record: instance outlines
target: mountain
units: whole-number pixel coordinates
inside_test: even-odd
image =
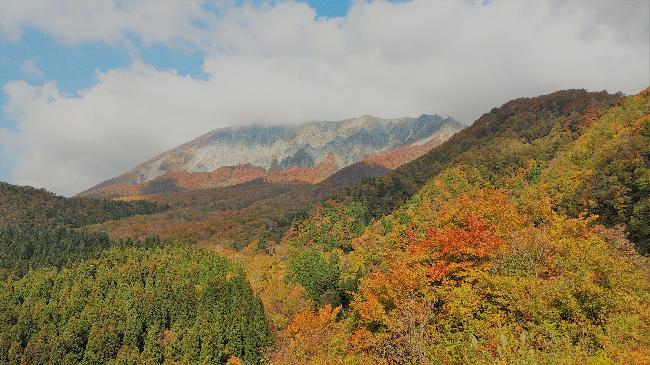
[[[323,201],[292,226],[276,249],[277,261],[286,263],[285,280],[300,284],[317,308],[280,312],[291,318],[278,338],[270,363],[277,364],[646,364],[650,363],[649,257],[650,215],[650,88],[635,96],[568,90],[537,97],[514,100],[482,116],[475,123],[425,155],[382,176],[351,187],[336,200]],[[285,303],[293,303],[293,298],[287,294]],[[274,297],[275,308],[284,308]]]
[[[610,94],[606,92],[589,92],[585,90],[563,90],[546,95],[530,98],[520,98],[512,100],[484,114],[470,126],[457,133],[440,145],[435,147],[417,159],[398,167],[390,173],[364,183],[352,186],[344,193],[338,196],[339,201],[364,201],[369,207],[371,216],[376,218],[389,213],[413,195],[420,188],[443,169],[455,164],[466,164],[476,167],[490,179],[496,179],[510,171],[518,169],[530,159],[541,161],[548,160],[563,146],[573,141],[595,120],[598,115],[622,100],[622,94]]]
[[[435,185],[431,186],[441,173],[453,169],[470,169],[474,175],[480,176],[478,184],[513,191],[529,180],[541,179],[540,174],[559,153],[568,148],[590,129],[603,114],[624,100],[623,95],[581,90],[564,90],[531,98],[521,98],[510,101],[484,114],[471,125],[420,157],[389,172],[351,185],[337,193],[326,204],[318,204],[301,219],[294,222],[286,235],[292,245],[311,245],[326,242],[345,251],[350,249],[350,244],[365,232],[362,228],[374,221],[379,221],[413,201],[420,191],[428,185],[435,191]],[[469,188],[459,181],[450,178],[458,194]],[[645,212],[642,206],[623,210],[629,213],[635,209]],[[643,148],[626,154],[642,155]],[[617,203],[621,205],[631,198],[621,197]],[[571,213],[576,214],[581,212],[574,203]],[[629,187],[619,187],[620,192],[631,191]],[[563,182],[578,185],[581,181]],[[634,140],[626,136],[622,141]],[[634,167],[644,162],[635,162]],[[586,203],[590,198],[582,198]],[[647,180],[640,179],[640,184]]]
[[[449,117],[445,118],[435,115],[422,115],[416,118],[383,119],[367,116],[333,122],[312,122],[294,126],[257,126],[233,127],[215,130],[159,155],[119,176],[104,182],[79,194],[83,196],[109,198],[144,195],[169,191],[178,191],[230,186],[259,178],[264,178],[273,181],[299,181],[311,183],[318,183],[343,168],[360,161],[367,157],[373,159],[374,163],[389,168],[393,168],[418,156],[447,139],[463,128],[462,124]],[[389,154],[389,159],[380,158],[384,154]]]

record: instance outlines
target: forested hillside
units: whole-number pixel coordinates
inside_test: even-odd
[[[127,217],[139,214],[149,214],[165,210],[165,205],[158,205],[144,201],[128,202],[130,203],[107,200],[97,200],[78,198],[71,199],[58,196],[44,190],[12,185],[0,181],[0,226],[17,225],[23,225],[27,222],[37,226],[55,226],[60,225],[74,227]]]
[[[214,254],[189,248],[112,249],[97,259],[85,261],[59,271],[51,269],[37,269],[20,279],[8,279],[2,285],[0,296],[0,362],[22,364],[131,364],[186,363],[218,364],[236,358],[248,364],[259,363],[260,357],[259,348],[265,346],[270,338],[262,305],[252,292],[241,269]]]
[[[106,233],[89,231],[84,225],[136,215],[140,217],[167,209],[167,204],[147,202],[121,202],[59,197],[42,190],[2,184],[0,239],[0,277],[3,281],[0,296],[0,363],[19,364],[146,364],[167,362],[198,363],[260,363],[263,348],[269,343],[269,329],[261,302],[254,294],[241,268],[210,252],[197,250],[182,242],[162,241],[154,236],[111,240]]]
[[[51,227],[18,226],[0,229],[0,278],[13,274],[19,276],[26,274],[29,270],[44,267],[60,268],[78,261],[94,257],[110,247],[151,247],[160,246],[168,243],[154,236],[136,239],[111,240],[104,232],[92,232],[60,226]]]
[[[156,237],[148,237],[138,241],[130,239],[111,241],[105,233],[93,232],[80,228],[85,225],[137,215],[149,214],[167,209],[167,205],[148,202],[122,202],[60,197],[43,190],[0,183],[0,277],[11,274],[23,275],[31,268],[49,266],[59,268],[70,263],[95,256],[105,249],[113,245],[124,246],[143,246],[150,247],[161,243]]]
[[[621,99],[621,95],[612,95],[605,92],[594,93],[583,90],[566,90],[538,97],[515,99],[483,115],[469,127],[457,133],[444,143],[423,156],[398,168],[385,176],[349,188],[338,200],[345,202],[353,200],[366,202],[371,216],[376,218],[388,213],[405,201],[434,176],[445,168],[458,163],[468,164],[477,168],[489,179],[497,179],[518,169],[530,160],[547,161],[563,146],[577,138],[586,126],[590,125],[603,110],[615,104]]]
[[[540,183],[537,189],[548,194],[559,211],[574,216],[586,212],[596,217],[597,221],[608,226],[623,225],[627,228],[630,238],[642,253],[650,254],[650,116],[649,89],[637,96],[629,98],[619,107],[611,109],[590,128],[574,143],[560,153],[540,176]]]
[[[621,100],[621,95],[612,95],[605,92],[591,93],[581,90],[569,90],[529,99],[517,99],[494,109],[477,120],[474,124],[455,135],[442,145],[433,149],[427,154],[383,176],[353,185],[337,195],[335,199],[314,208],[306,218],[296,223],[289,236],[292,240],[308,244],[315,242],[329,242],[330,246],[345,249],[354,237],[358,237],[369,222],[389,213],[406,201],[434,177],[446,168],[460,165],[472,167],[480,173],[481,178],[496,187],[510,189],[540,178],[542,171],[557,154],[575,141],[586,131],[590,129],[607,108]]]
[[[177,239],[195,242],[202,242],[240,249],[254,241],[262,240],[261,245],[277,243],[285,233],[295,218],[303,215],[311,205],[356,182],[388,173],[390,170],[378,165],[360,162],[342,169],[321,183],[311,184],[296,182],[275,182],[259,179],[242,184],[228,187],[148,195],[143,198],[163,206],[169,206],[169,210],[146,216],[140,215],[118,220],[109,221],[91,227],[93,231],[106,232],[112,237],[117,239],[140,238],[154,235],[164,239]]]
[[[518,100],[495,110],[430,154],[388,175],[350,189],[360,200],[327,201],[313,209],[307,218],[294,224],[277,252],[287,261],[285,279],[302,285],[315,308],[296,313],[280,335],[272,361],[279,364],[357,363],[361,364],[450,363],[602,363],[645,364],[649,361],[650,337],[650,261],[636,252],[645,250],[650,154],[649,129],[650,93],[648,89],[639,95],[626,98],[578,91],[562,92],[539,98]],[[425,176],[432,176],[421,188],[390,214],[373,219],[408,194],[399,171],[405,171],[414,184]],[[511,115],[513,105],[528,111],[532,104],[539,111],[557,115],[559,110],[571,110],[563,116],[548,119],[532,113],[525,119]],[[392,190],[382,190],[392,178],[404,189],[394,197]],[[604,105],[619,100],[621,104],[605,110]],[[382,209],[372,210],[376,201],[383,201]],[[495,120],[507,128],[491,125]]]

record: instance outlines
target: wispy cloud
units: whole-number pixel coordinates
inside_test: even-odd
[[[21,69],[26,76],[39,79],[43,77],[44,75],[42,70],[36,66],[35,61],[30,59],[31,60],[25,60],[21,65]]]

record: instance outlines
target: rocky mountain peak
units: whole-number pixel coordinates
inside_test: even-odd
[[[330,174],[340,169],[360,161],[369,156],[412,146],[425,145],[432,140],[443,141],[462,128],[462,124],[451,118],[423,114],[415,118],[384,119],[367,115],[339,121],[318,121],[295,125],[279,125],[273,126],[251,125],[217,129],[159,155],[135,167],[123,174],[100,184],[79,195],[92,195],[119,185],[124,191],[133,191],[129,186],[148,183],[160,177],[169,177],[176,173],[213,173],[227,167],[247,164],[267,173],[278,173],[292,169],[291,177],[303,171],[311,177],[307,181],[312,181],[314,176],[326,178],[323,171],[315,174],[306,170],[329,166],[326,173]],[[334,164],[320,164],[329,158]],[[228,184],[240,180],[228,178]],[[409,156],[423,148],[409,151]],[[256,172],[245,176],[260,175]],[[189,178],[182,174],[184,182]],[[334,171],[330,165],[337,167]],[[398,157],[393,164],[399,162]]]

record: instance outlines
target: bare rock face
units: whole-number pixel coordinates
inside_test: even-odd
[[[157,156],[116,177],[79,194],[83,196],[110,198],[171,191],[233,185],[257,178],[267,178],[271,180],[295,180],[313,183],[321,181],[339,170],[371,156],[373,163],[381,164],[383,154],[387,153],[391,162],[384,167],[392,168],[425,152],[432,146],[445,140],[464,127],[451,117],[445,118],[435,115],[424,115],[415,118],[384,119],[368,116],[332,122],[313,122],[292,126],[257,126],[233,127],[215,130]]]

